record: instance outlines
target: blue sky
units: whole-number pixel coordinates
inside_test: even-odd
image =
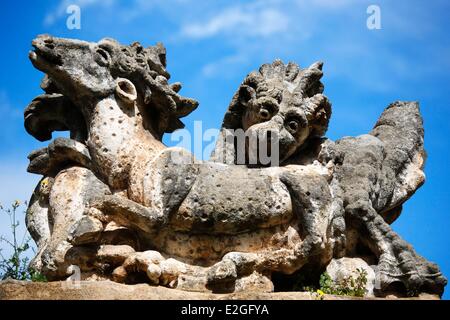
[[[204,129],[219,127],[224,113],[234,92],[247,73],[276,58],[306,66],[318,60],[324,61],[324,75],[325,93],[333,103],[333,115],[327,136],[332,139],[369,132],[386,105],[396,100],[420,100],[426,130],[425,141],[428,157],[425,171],[427,178],[426,183],[405,206],[402,215],[393,227],[425,257],[438,263],[446,275],[450,277],[450,218],[450,192],[448,185],[450,178],[450,120],[450,2],[443,0],[400,0],[395,1],[335,0],[261,1],[135,0],[123,1],[74,0],[70,1],[3,2],[0,19],[2,49],[0,53],[0,203],[7,204],[16,199],[28,199],[39,177],[26,173],[27,155],[31,150],[47,145],[28,136],[23,128],[23,109],[40,91],[39,84],[42,74],[33,68],[27,57],[31,41],[37,35],[43,33],[92,41],[97,41],[104,37],[113,37],[124,43],[139,41],[144,45],[152,45],[161,40],[167,48],[168,69],[172,76],[172,81],[180,81],[184,84],[181,94],[199,99],[200,107],[184,120],[188,129],[192,130],[194,121],[201,120]],[[81,30],[69,30],[66,26],[66,7],[75,3],[81,7]],[[369,30],[366,26],[367,6],[377,4],[381,10],[381,30]],[[6,217],[0,217],[0,233],[5,231]],[[170,145],[170,136],[164,139]]]

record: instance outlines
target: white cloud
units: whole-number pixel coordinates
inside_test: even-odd
[[[67,7],[71,5],[76,5],[83,9],[92,6],[96,5],[100,5],[106,7],[112,6],[115,2],[115,0],[62,0],[56,8],[52,11],[47,14],[44,19],[44,26],[52,26],[55,22],[66,14]]]
[[[215,36],[221,34],[225,34],[234,36],[263,37],[287,31],[289,23],[289,17],[278,9],[272,8],[253,8],[250,6],[234,6],[226,9],[203,22],[197,23],[186,23],[181,30],[181,35],[186,37],[200,39]]]
[[[248,56],[245,54],[235,54],[237,55],[226,56],[220,60],[210,62],[203,66],[201,73],[203,76],[208,78],[217,76],[217,74],[221,73],[223,77],[223,73],[228,71],[233,70],[232,66],[239,64],[245,64],[248,60]]]
[[[384,92],[395,90],[394,84],[400,80],[413,78],[408,74],[414,68],[414,76],[424,76],[434,71],[435,64],[448,71],[449,64],[445,54],[437,55],[432,52],[448,52],[447,45],[430,42],[418,50],[439,61],[432,66],[413,66],[423,58],[411,55],[406,60],[403,53],[397,53],[397,48],[390,44],[392,39],[407,38],[411,41],[421,41],[435,31],[428,21],[432,10],[426,10],[420,5],[410,9],[408,3],[403,4],[392,2],[378,1],[382,9],[383,30],[370,32],[366,28],[365,20],[367,16],[366,7],[373,2],[369,0],[298,0],[294,1],[274,0],[249,1],[238,4],[221,3],[206,1],[182,0],[132,0],[128,1],[112,0],[62,0],[53,12],[47,15],[46,21],[50,24],[64,15],[67,5],[74,3],[83,7],[112,6],[110,11],[118,28],[133,28],[133,22],[142,18],[139,25],[149,19],[157,17],[165,24],[161,26],[161,38],[173,46],[201,40],[205,42],[221,40],[221,44],[213,43],[223,49],[223,53],[214,52],[203,58],[204,64],[197,75],[206,79],[217,75],[224,76],[250,64],[257,59],[270,61],[277,57],[296,60],[300,63],[306,63],[302,59],[313,57],[324,59],[327,67],[327,76],[339,76],[376,91]],[[354,62],[357,68],[365,68],[367,76],[363,80],[355,78],[353,69],[344,66]],[[392,75],[386,80],[382,71],[387,69],[392,70]],[[100,14],[91,9],[93,15]]]
[[[298,2],[301,4],[305,4],[309,5],[316,6],[326,9],[338,9],[345,8],[351,5],[354,5],[357,1],[361,1],[359,0],[309,0],[299,0]]]
[[[121,10],[121,14],[120,14],[122,21],[128,22],[142,15],[147,13],[150,9],[154,8],[156,5],[160,4],[160,1],[136,0],[133,4],[128,6],[125,10]]]
[[[157,10],[163,14],[167,15],[169,13],[177,10],[173,10],[173,8],[184,11],[183,5],[195,5],[195,1],[189,0],[136,0],[132,1],[126,1],[127,5],[117,10],[118,16],[122,21],[127,23],[152,12]]]

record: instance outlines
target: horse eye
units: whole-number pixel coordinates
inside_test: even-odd
[[[99,48],[96,51],[96,55],[95,55],[97,63],[104,66],[108,65],[110,60],[110,56],[108,52],[106,50]]]
[[[296,132],[298,129],[299,125],[298,121],[294,120],[292,120],[288,122],[288,127],[291,131]]]

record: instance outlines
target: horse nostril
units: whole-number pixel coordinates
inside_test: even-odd
[[[54,43],[53,38],[46,38],[44,39],[43,40],[44,46],[49,49],[53,49],[55,48],[55,44]]]

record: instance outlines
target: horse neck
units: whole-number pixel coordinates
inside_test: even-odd
[[[136,162],[145,162],[159,154],[165,147],[160,140],[156,138],[154,134],[144,128],[138,106],[134,105],[125,105],[118,101],[113,97],[109,97],[98,102],[95,106],[90,116],[91,121],[89,127],[88,147],[96,170],[103,178],[113,190],[124,190],[128,188],[129,182],[129,172]]]

